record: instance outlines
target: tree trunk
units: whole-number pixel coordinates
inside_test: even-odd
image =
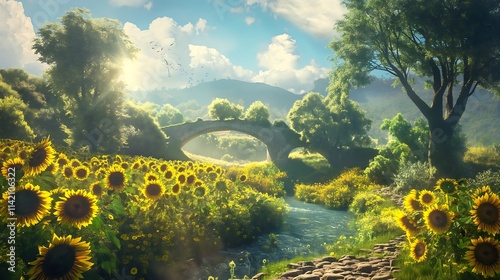
[[[429,120],[429,142],[428,157],[430,166],[435,167],[438,173],[436,175],[440,178],[446,177],[449,178],[456,178],[463,177],[463,169],[462,160],[463,154],[455,149],[454,141],[456,141],[454,135],[454,127],[445,121],[441,121]]]

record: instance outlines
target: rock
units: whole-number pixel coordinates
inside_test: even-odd
[[[343,280],[345,276],[340,274],[339,274],[328,273],[323,275],[320,280]]]
[[[372,280],[388,280],[393,279],[392,275],[389,273],[379,273],[377,274],[370,279]]]
[[[361,263],[357,265],[357,270],[361,272],[367,273],[371,273],[373,269],[372,265],[365,263]]]
[[[302,271],[305,272],[311,271],[317,268],[313,265],[305,265],[307,266],[298,267],[297,269]]]
[[[293,270],[289,270],[281,274],[281,277],[295,277],[302,274],[303,272],[301,270],[295,269],[291,269]]]
[[[295,280],[320,280],[320,276],[312,274],[302,274],[304,275],[300,275],[292,279]]]
[[[262,280],[266,274],[267,273],[260,272],[262,273],[259,273],[255,275],[250,279],[252,280]]]
[[[320,261],[324,261],[332,263],[335,262],[339,261],[338,260],[337,258],[329,256],[326,256],[322,258],[321,257]]]

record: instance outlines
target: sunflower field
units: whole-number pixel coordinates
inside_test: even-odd
[[[453,179],[443,178],[438,181],[434,190],[411,190],[404,199],[404,211],[400,211],[397,215],[396,222],[406,233],[408,240],[406,250],[413,261],[413,269],[420,270],[426,270],[431,279],[500,279],[500,199],[497,193],[488,186],[473,188],[465,181],[457,181]]]
[[[189,269],[186,261],[199,262],[226,247],[249,242],[281,225],[288,210],[285,200],[255,190],[246,183],[248,174],[241,174],[233,180],[228,179],[223,168],[209,163],[169,161],[143,157],[129,157],[118,155],[92,155],[66,151],[56,151],[48,138],[36,144],[13,140],[0,140],[0,156],[2,196],[0,203],[1,227],[0,238],[11,245],[0,248],[1,279],[109,279],[117,275],[128,275],[134,279],[157,279],[165,275],[179,279],[183,269]]]

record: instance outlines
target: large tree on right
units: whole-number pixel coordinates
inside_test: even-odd
[[[453,135],[470,98],[478,87],[493,91],[498,97],[500,89],[500,0],[344,0],[347,11],[342,20],[337,22],[336,29],[341,35],[330,44],[334,52],[334,77],[341,77],[351,86],[365,85],[370,82],[370,75],[376,70],[388,73],[401,83],[407,95],[418,108],[429,123],[429,162],[444,176],[457,176],[459,158],[453,150]],[[415,77],[427,77],[429,86],[433,91],[432,103],[426,103],[414,90],[412,82]]]

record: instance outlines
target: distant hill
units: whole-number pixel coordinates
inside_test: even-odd
[[[284,119],[295,101],[301,99],[303,95],[297,95],[280,88],[261,83],[252,83],[235,80],[218,80],[202,83],[192,88],[163,90],[144,93],[131,93],[130,97],[134,100],[144,102],[148,101],[161,105],[169,103],[180,109],[183,114],[191,119],[199,117],[207,117],[207,107],[215,97],[226,98],[247,108],[253,101],[260,100],[270,108],[271,114],[271,119]],[[391,87],[392,81],[377,79],[373,83],[363,88],[359,88],[351,91],[350,96],[353,100],[359,103],[361,109],[365,110],[367,117],[372,120],[372,128],[369,134],[374,138],[379,139],[381,143],[386,142],[387,132],[379,130],[383,119],[394,117],[400,111],[410,122],[423,116],[399,86]],[[492,93],[479,89],[470,99],[463,117],[460,122],[470,144],[475,145],[489,145],[500,142],[500,100],[494,99]],[[424,89],[423,80],[417,80],[415,87],[423,100],[430,103],[432,96],[432,92]],[[318,79],[312,91],[326,95],[326,89],[329,83],[328,79]]]
[[[272,86],[262,83],[253,83],[229,79],[223,79],[214,81],[201,83],[193,87],[184,89],[174,89],[162,90],[144,93],[134,93],[130,95],[133,99],[143,102],[149,101],[161,105],[167,103],[179,108],[185,115],[186,110],[201,110],[201,115],[189,116],[190,118],[203,117],[206,113],[206,107],[216,98],[225,98],[241,105],[246,109],[253,102],[257,100],[261,101],[270,108],[272,119],[280,118],[285,119],[288,112],[294,102],[303,96],[297,95],[281,88]]]

